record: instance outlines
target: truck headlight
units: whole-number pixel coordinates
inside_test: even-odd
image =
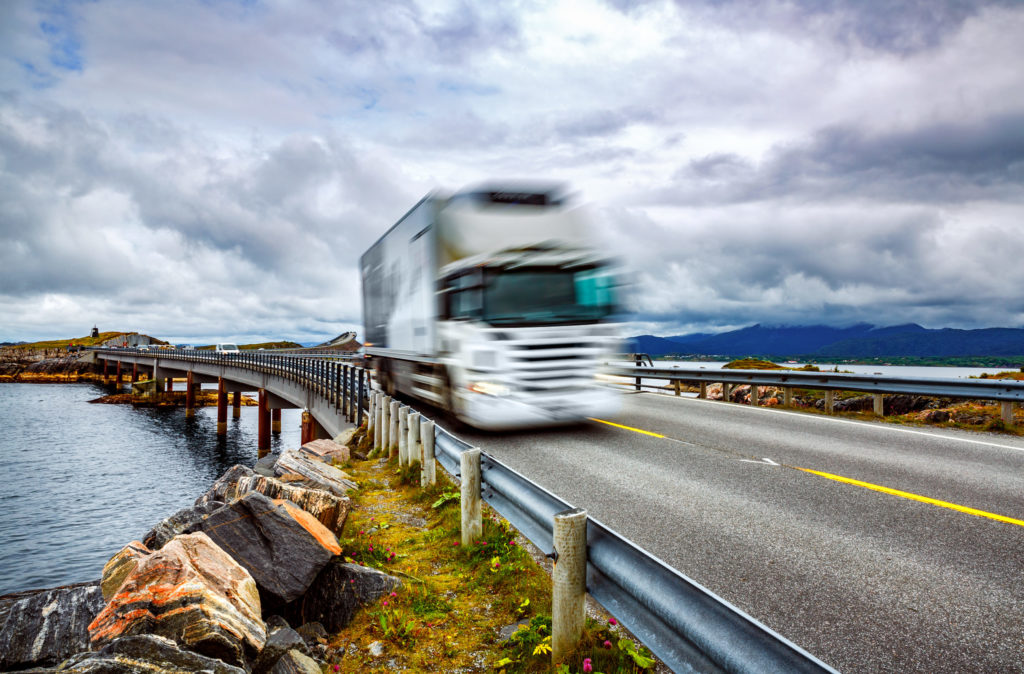
[[[510,389],[507,385],[499,383],[487,381],[476,381],[469,384],[469,390],[476,393],[493,396],[504,396],[510,394]]]

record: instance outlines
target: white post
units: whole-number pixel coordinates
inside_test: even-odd
[[[827,390],[825,393],[825,401],[824,405],[826,414],[834,414],[834,390]]]
[[[759,406],[759,387],[756,383],[752,383],[750,387],[750,394],[749,398],[751,406]]]
[[[429,420],[420,421],[422,451],[421,464],[421,486],[436,485],[436,480],[434,450],[434,422]]]
[[[585,618],[586,572],[586,538],[587,514],[585,510],[575,508],[554,514],[553,546],[556,557],[552,573],[552,663],[557,664],[576,648],[581,636]]]
[[[701,399],[707,399],[707,383],[702,381],[700,384],[700,391],[698,397]]]
[[[877,416],[884,416],[884,394],[878,393],[873,394],[873,413]]]
[[[380,422],[381,432],[381,441],[379,446],[382,452],[387,457],[389,451],[390,433],[390,418],[391,400],[389,396],[383,395],[381,401],[381,418]]]
[[[732,383],[725,382],[723,385],[723,400],[726,402],[731,402]]]
[[[460,454],[461,482],[461,542],[463,546],[469,546],[482,535],[481,481],[480,466],[481,450],[477,448],[472,448]]]
[[[409,465],[421,460],[422,449],[420,445],[420,413],[416,412],[411,412],[408,417],[407,461]]]
[[[372,391],[368,401],[368,407],[369,407],[367,419],[367,433],[371,439],[375,439],[375,410],[376,396]]]
[[[783,388],[783,402],[784,406],[789,407],[793,407],[793,388],[788,386]]]
[[[410,464],[410,458],[408,442],[408,424],[409,408],[402,404],[399,409],[398,450],[399,462],[399,466],[406,466]]]
[[[1012,426],[1014,423],[1014,401],[1002,401],[1001,406],[1001,420],[1008,426]]]
[[[389,418],[390,422],[389,433],[389,437],[387,450],[388,458],[397,457],[399,444],[398,442],[399,428],[399,413],[400,403],[395,400],[391,400],[389,407]]]

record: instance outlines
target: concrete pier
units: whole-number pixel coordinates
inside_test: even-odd
[[[217,435],[226,435],[227,431],[227,394],[225,380],[219,376],[218,381],[217,408]]]
[[[240,411],[241,407],[241,401],[242,393],[239,391],[233,391],[232,399],[233,419],[239,419],[241,415]]]
[[[186,377],[185,418],[193,418],[195,415],[195,391],[197,384],[194,383],[193,371],[188,370]]]
[[[271,409],[271,433],[278,436],[281,432],[281,419],[282,413],[280,408]]]
[[[261,388],[258,391],[258,442],[257,449],[258,457],[261,458],[270,452],[270,419],[269,396],[265,389]],[[236,400],[241,393],[235,392]]]

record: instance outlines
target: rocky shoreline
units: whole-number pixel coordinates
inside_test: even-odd
[[[363,607],[402,585],[397,577],[345,560],[338,539],[350,511],[349,491],[358,485],[337,465],[349,460],[350,450],[344,443],[320,440],[261,459],[252,469],[236,464],[191,506],[161,521],[139,541],[130,542],[106,563],[97,581],[0,596],[0,670],[68,673],[162,671],[274,674],[322,672],[328,634],[344,629]],[[359,441],[354,430],[337,439]]]

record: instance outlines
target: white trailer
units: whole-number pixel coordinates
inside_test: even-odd
[[[593,249],[585,218],[551,187],[512,190],[483,186],[447,196],[435,192],[424,197],[361,257],[365,347],[385,391],[407,394],[441,407],[473,427],[490,430],[560,424],[613,413],[618,407],[617,394],[595,381],[600,363],[618,350],[618,329],[611,319],[617,309],[612,261]]]

